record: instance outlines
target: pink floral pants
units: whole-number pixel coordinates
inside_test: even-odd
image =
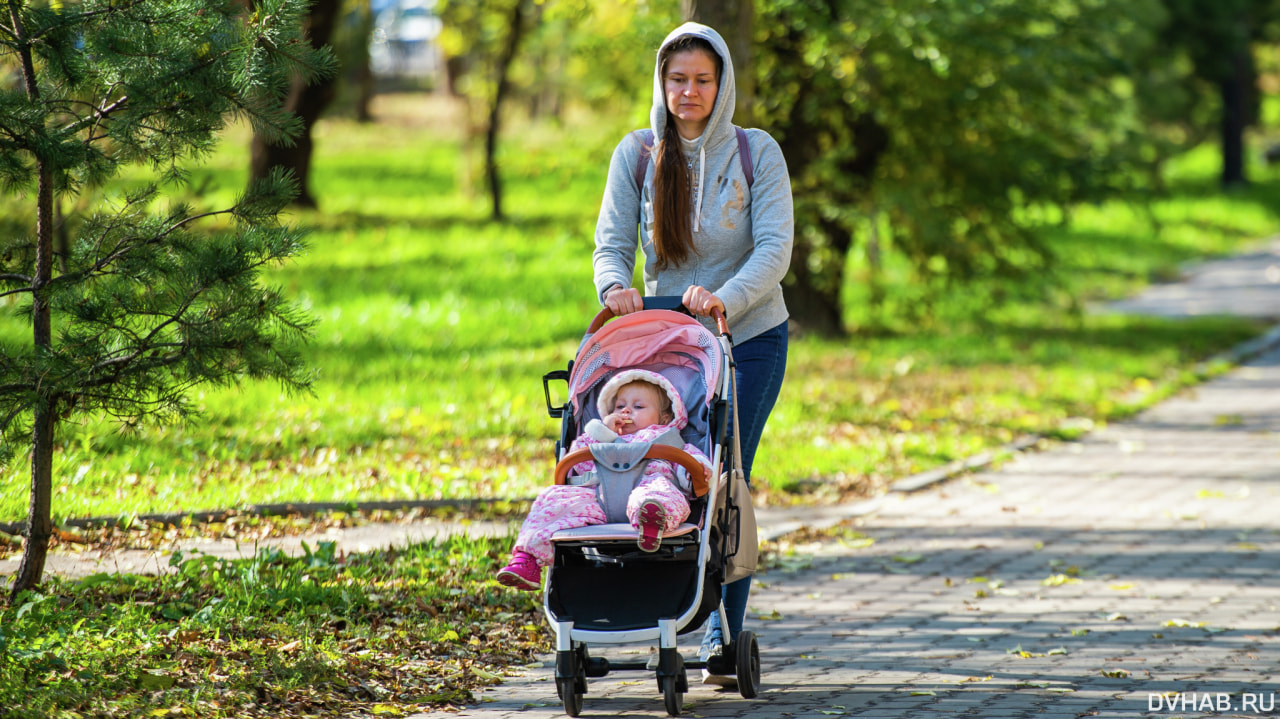
[[[527,552],[535,558],[540,566],[548,566],[552,558],[551,536],[557,531],[606,523],[606,515],[597,500],[595,487],[552,485],[543,489],[533,503],[517,537],[514,550]],[[646,475],[629,495],[626,512],[633,528],[638,526],[636,516],[642,503],[651,499],[660,502],[666,511],[666,525],[663,532],[674,531],[689,516],[690,508],[684,493],[665,478],[654,475]]]

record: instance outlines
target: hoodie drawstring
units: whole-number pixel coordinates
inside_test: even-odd
[[[693,231],[698,232],[700,228],[700,219],[705,177],[705,145],[700,150],[699,170],[696,197],[695,201]]]

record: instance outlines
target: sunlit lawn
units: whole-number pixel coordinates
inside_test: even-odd
[[[318,376],[313,396],[288,396],[267,382],[199,394],[204,415],[184,426],[148,427],[127,436],[98,421],[66,426],[56,462],[56,516],[102,516],[209,509],[257,503],[530,496],[547,481],[557,424],[545,412],[541,376],[566,364],[596,309],[591,282],[592,233],[610,149],[624,128],[572,121],[562,129],[513,122],[503,152],[509,222],[490,223],[486,195],[460,191],[460,134],[449,113],[424,95],[381,99],[383,123],[364,126],[336,118],[320,126],[313,189],[324,210],[293,218],[312,229],[308,254],[271,275],[320,320],[308,352]],[[1187,371],[1198,362],[1260,330],[1238,319],[1173,322],[1090,315],[1061,290],[1042,303],[1012,304],[995,312],[970,303],[961,291],[939,303],[933,323],[895,336],[856,336],[837,342],[802,337],[793,341],[787,383],[756,462],[756,482],[771,487],[768,502],[815,501],[876,493],[888,481],[1002,444],[1023,433],[1064,434],[1126,414],[1194,379]],[[1121,296],[1154,279],[1169,278],[1182,262],[1227,251],[1274,231],[1280,182],[1272,173],[1246,191],[1222,197],[1213,187],[1211,153],[1198,153],[1173,170],[1170,196],[1142,211],[1120,201],[1074,210],[1068,227],[1045,226],[1063,261],[1060,274],[1081,302]],[[238,129],[194,175],[198,204],[223,204],[243,185],[248,160],[245,134]],[[25,516],[27,468],[19,463],[4,470],[0,522]],[[0,338],[22,341],[21,317],[2,319]],[[862,300],[855,284],[848,296],[854,316]],[[910,298],[910,286],[897,285],[890,297]]]

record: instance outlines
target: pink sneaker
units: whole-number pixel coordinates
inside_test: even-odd
[[[503,585],[526,591],[538,591],[541,587],[541,569],[532,555],[522,550],[516,550],[509,564],[498,572],[496,576],[497,581]]]
[[[637,543],[640,550],[647,552],[654,552],[660,547],[666,520],[666,511],[662,504],[655,500],[646,500],[641,504],[637,513],[638,536]]]

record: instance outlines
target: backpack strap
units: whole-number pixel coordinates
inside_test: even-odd
[[[637,160],[634,176],[637,188],[642,188],[654,143],[652,129],[642,129],[631,132],[632,136],[636,138],[640,146],[640,154]],[[735,126],[740,162],[747,184],[749,190],[754,182],[754,169],[747,136],[745,130]]]
[[[754,172],[753,163],[745,130],[735,126],[738,144],[740,161],[741,166],[744,173],[748,188],[750,189],[754,181]]]
[[[651,129],[644,129],[631,132],[632,136],[636,138],[640,146],[640,154],[638,158],[635,170],[635,181],[638,189],[642,189],[647,168],[654,144],[654,136]]]

